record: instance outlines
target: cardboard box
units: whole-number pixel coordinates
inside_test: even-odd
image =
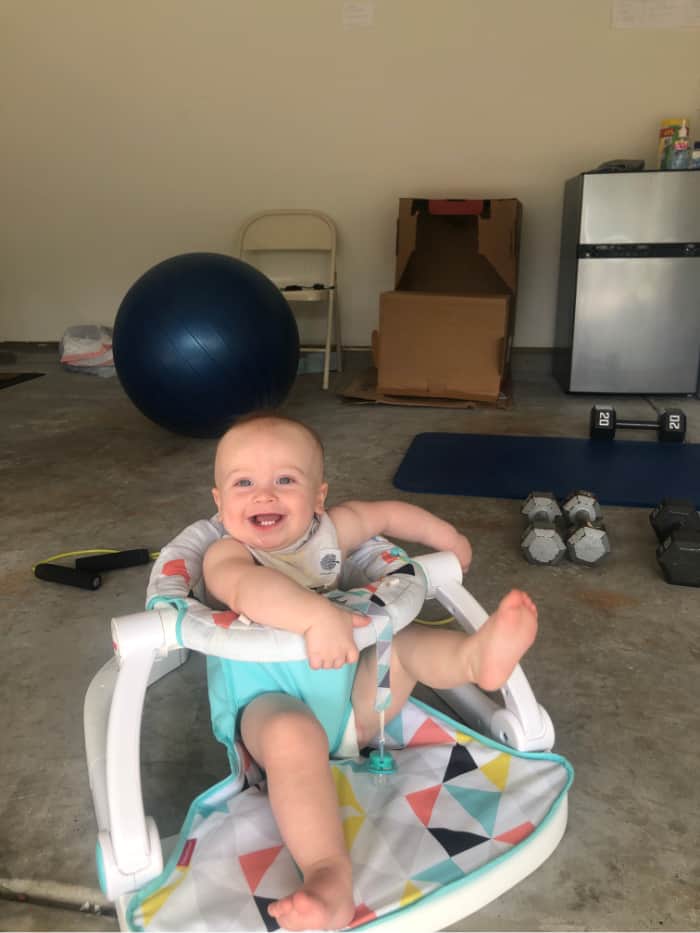
[[[407,198],[400,201],[397,235],[395,290],[380,295],[379,337],[377,344],[378,389],[382,394],[496,401],[507,376],[515,320],[521,205],[516,199],[442,200]]]
[[[459,410],[472,409],[482,407],[501,409],[508,409],[512,407],[512,397],[508,381],[502,386],[500,395],[496,401],[484,401],[422,396],[386,395],[379,393],[377,385],[377,368],[373,366],[356,374],[338,393],[344,399],[358,403],[367,403],[398,406],[445,408]]]

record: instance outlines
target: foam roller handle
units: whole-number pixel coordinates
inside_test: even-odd
[[[93,555],[75,559],[75,566],[77,570],[93,572],[100,572],[146,564],[151,561],[149,550],[145,547],[115,552]]]
[[[101,578],[98,574],[50,563],[40,563],[35,568],[34,572],[36,577],[43,580],[95,591],[101,586]]]

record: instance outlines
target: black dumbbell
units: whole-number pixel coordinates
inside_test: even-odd
[[[677,585],[700,586],[700,516],[691,500],[667,498],[650,513],[650,521],[660,542],[656,551],[657,560],[667,582]]]
[[[552,492],[530,492],[521,510],[528,523],[521,537],[521,550],[526,560],[534,564],[554,565],[560,562],[566,553],[562,530],[562,512]]]
[[[690,530],[700,530],[700,515],[697,511],[695,505],[691,500],[675,498],[664,498],[660,504],[653,509],[649,516],[650,522],[657,536],[659,542],[663,542],[671,533],[680,528],[686,528]]]
[[[590,413],[590,437],[594,439],[612,440],[617,429],[623,428],[658,431],[658,441],[668,443],[681,443],[685,438],[687,423],[686,414],[681,409],[667,409],[660,413],[656,420],[623,420],[618,418],[614,407],[609,405],[594,405]]]
[[[681,527],[672,532],[657,548],[656,556],[665,578],[670,584],[700,587],[700,530]]]
[[[609,554],[611,549],[609,538],[603,522],[600,506],[594,494],[586,490],[578,490],[568,496],[562,505],[563,512],[571,526],[566,537],[566,544],[569,556],[573,561],[591,566],[597,564]]]

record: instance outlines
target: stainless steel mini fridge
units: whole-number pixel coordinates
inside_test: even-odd
[[[587,172],[569,180],[565,185],[555,343],[555,374],[566,391],[587,393],[694,394],[698,391],[698,371],[700,360],[700,171]]]

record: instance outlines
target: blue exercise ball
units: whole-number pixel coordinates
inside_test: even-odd
[[[296,322],[286,299],[267,277],[247,263],[219,253],[188,253],[165,260],[149,270],[129,289],[118,310],[113,331],[114,364],[122,386],[135,406],[152,421],[174,432],[195,437],[218,437],[240,416],[252,411],[276,407],[284,400],[296,377],[299,357],[299,336]]]

